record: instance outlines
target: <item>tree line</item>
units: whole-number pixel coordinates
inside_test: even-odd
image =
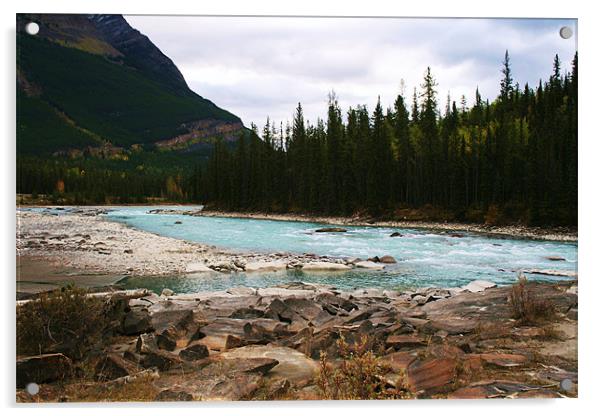
[[[227,210],[319,213],[331,215],[352,215],[363,214],[395,218],[411,209],[418,209],[448,219],[496,223],[517,222],[534,225],[577,225],[577,54],[575,54],[570,72],[562,75],[558,55],[554,58],[551,77],[534,87],[514,81],[507,51],[503,61],[499,95],[491,102],[482,98],[477,87],[472,107],[467,106],[465,97],[458,103],[447,98],[444,103],[444,113],[440,114],[436,80],[431,69],[427,69],[419,91],[415,89],[409,101],[402,94],[398,95],[392,107],[385,109],[379,100],[372,112],[364,105],[348,109],[345,117],[334,93],[329,94],[327,117],[312,124],[305,119],[301,103],[297,106],[292,123],[278,128],[268,119],[261,132],[253,124],[251,137],[240,139],[234,148],[217,139],[209,163],[198,167],[184,185],[187,198]]]

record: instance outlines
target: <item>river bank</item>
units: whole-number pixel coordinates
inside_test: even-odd
[[[578,238],[578,231],[563,227],[548,228],[532,227],[520,225],[496,226],[490,226],[483,224],[470,224],[447,222],[410,221],[375,220],[357,217],[344,217],[320,216],[301,214],[286,214],[251,212],[235,212],[204,209],[197,215],[221,217],[259,219],[281,221],[313,222],[331,225],[346,226],[361,226],[390,227],[416,229],[424,229],[455,232],[469,232],[501,237],[533,239],[549,241],[577,242]]]
[[[289,225],[273,222],[266,233],[263,221],[253,224],[223,221],[193,207],[171,207],[120,212],[118,207],[49,207],[34,210],[18,210],[17,250],[18,292],[33,293],[70,282],[84,287],[109,286],[123,278],[132,277],[143,287],[156,289],[167,276],[180,291],[186,286],[188,291],[217,289],[233,285],[258,285],[263,287],[293,279],[308,279],[315,282],[326,281],[349,288],[360,287],[398,288],[431,286],[442,287],[457,287],[476,279],[492,280],[499,284],[511,284],[519,271],[551,278],[576,278],[573,253],[561,251],[566,247],[549,248],[550,241],[541,243],[516,240],[509,241],[488,239],[457,231],[430,231],[425,241],[420,232],[405,231],[403,238],[389,238],[389,233],[396,228],[384,227],[380,236],[354,230],[343,232],[330,231],[333,227],[320,228],[313,223],[298,226],[294,219]],[[261,232],[261,238],[235,249],[225,247]],[[475,247],[488,253],[491,263],[481,264],[474,257]],[[130,224],[122,218],[150,219],[161,227],[145,227],[145,222]],[[444,255],[454,268],[436,269]],[[424,269],[425,262],[434,262],[434,268]],[[154,282],[139,280],[151,276],[157,277]],[[188,231],[206,230],[196,237]],[[333,244],[346,248],[332,251]],[[523,251],[528,254],[523,260],[518,259]],[[508,250],[517,254],[508,259]],[[431,252],[433,246],[439,247],[441,251]],[[263,246],[261,241],[277,242]],[[457,268],[459,260],[466,266]],[[354,251],[359,245],[367,248]],[[291,236],[298,236],[293,240],[285,240]],[[483,269],[485,274],[474,271]]]
[[[52,208],[52,212],[17,211],[17,264],[24,274],[19,274],[18,279],[31,280],[31,276],[37,276],[37,281],[31,283],[44,284],[41,280],[46,279],[49,284],[57,280],[52,275],[74,276],[79,274],[84,278],[91,275],[126,276],[146,276],[215,273],[250,272],[270,272],[289,269],[302,269],[314,271],[343,271],[355,268],[382,269],[384,265],[372,262],[310,254],[296,254],[284,252],[267,253],[241,252],[220,249],[214,246],[167,237],[135,229],[105,218],[106,208],[90,207],[77,207],[68,212],[61,208]],[[44,261],[48,266],[46,272],[42,272]]]

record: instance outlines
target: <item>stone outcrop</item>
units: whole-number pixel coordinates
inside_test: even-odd
[[[148,325],[130,325],[131,331],[120,330],[120,343],[109,347],[95,366],[95,380],[102,385],[137,376],[143,371],[157,372],[151,382],[159,401],[218,400],[241,400],[284,397],[304,399],[321,397],[315,380],[321,355],[330,363],[340,363],[344,357],[340,341],[350,346],[362,344],[377,355],[384,372],[377,377],[389,388],[402,389],[411,397],[454,397],[547,397],[576,394],[576,389],[569,392],[560,389],[560,382],[566,379],[577,384],[576,321],[572,312],[577,306],[577,296],[567,291],[578,283],[531,284],[534,291],[556,306],[559,313],[540,325],[520,326],[513,317],[508,301],[509,288],[477,283],[481,291],[429,288],[403,292],[369,288],[346,292],[330,286],[299,282],[293,282],[270,288],[233,288],[226,291],[164,296],[129,293],[122,323],[145,321]],[[18,386],[22,388],[32,380],[39,383],[69,382],[72,361],[58,353],[44,356],[24,357],[18,361]]]

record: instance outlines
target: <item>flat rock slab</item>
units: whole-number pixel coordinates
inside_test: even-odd
[[[275,261],[273,262],[250,262],[245,265],[245,271],[247,272],[270,271],[274,271],[283,270],[287,268],[287,262]]]
[[[197,262],[193,263],[190,263],[186,265],[185,273],[197,273],[214,272],[214,270],[210,268],[206,265],[204,263]]]
[[[416,393],[431,394],[444,391],[449,388],[456,376],[457,360],[446,358],[435,358],[427,360],[416,360],[409,365],[407,373],[409,386],[412,391]]]
[[[318,369],[318,363],[312,360],[300,352],[291,348],[285,347],[252,345],[231,350],[220,354],[221,357],[232,359],[261,358],[269,358],[277,360],[279,364],[277,365],[267,374],[268,378],[278,378],[287,379],[293,386],[303,386],[313,379],[314,375]]]
[[[392,335],[386,338],[386,346],[390,347],[394,347],[396,349],[411,349],[420,348],[426,346],[426,342],[422,339],[414,335]]]
[[[374,270],[380,270],[384,269],[385,265],[377,263],[370,261],[361,261],[356,263],[355,262],[355,266],[359,268],[362,268]]]
[[[470,284],[464,286],[463,289],[467,290],[472,293],[481,292],[486,290],[487,289],[493,288],[497,286],[495,283],[487,281],[480,280],[476,280],[469,283]]]
[[[349,270],[352,268],[349,266],[344,264],[328,262],[311,262],[303,264],[302,269],[306,271],[342,271]]]
[[[399,374],[403,373],[407,373],[408,366],[416,359],[416,355],[409,352],[401,351],[386,355],[380,358],[380,360],[389,366],[393,372]]]
[[[491,353],[486,353],[482,354],[479,354],[479,358],[489,365],[499,367],[516,367],[521,366],[527,363],[528,361],[527,357],[517,354]]]

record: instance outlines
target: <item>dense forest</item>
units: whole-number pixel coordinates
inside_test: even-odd
[[[438,96],[436,78],[428,67],[420,88],[409,97],[398,95],[392,107],[385,109],[380,101],[372,111],[363,105],[348,109],[344,115],[334,93],[330,94],[326,119],[311,123],[305,119],[301,103],[297,106],[292,124],[276,126],[268,119],[261,132],[252,124],[252,134],[241,135],[235,144],[217,138],[209,160],[200,160],[194,168],[178,169],[177,162],[163,169],[140,165],[133,169],[100,168],[91,160],[74,169],[71,162],[21,158],[18,162],[18,192],[52,194],[71,198],[70,202],[83,203],[122,202],[144,202],[147,197],[158,197],[174,201],[203,203],[219,209],[243,211],[298,212],[331,215],[362,215],[395,219],[414,218],[495,223],[520,223],[532,225],[577,225],[577,53],[573,59],[571,71],[564,75],[557,55],[553,61],[551,77],[537,86],[521,85],[513,79],[507,51],[503,62],[499,96],[491,102],[483,100],[477,88],[472,107],[464,96],[459,103]]]
[[[338,215],[364,214],[396,218],[414,207],[444,219],[497,223],[518,222],[534,225],[577,225],[577,55],[575,55],[570,74],[562,74],[558,56],[554,58],[552,76],[534,88],[515,82],[512,76],[509,56],[507,51],[503,63],[499,96],[492,102],[482,99],[477,88],[473,106],[468,108],[464,96],[459,104],[448,97],[444,104],[444,113],[440,115],[436,79],[428,67],[420,91],[415,90],[409,103],[404,96],[398,95],[392,108],[384,109],[380,101],[371,112],[364,105],[348,109],[345,118],[333,92],[329,97],[327,118],[311,124],[304,119],[301,103],[297,107],[292,126],[277,127],[268,120],[261,134],[261,140],[239,140],[236,148],[232,150],[217,140],[209,164],[197,169],[187,185],[189,199],[208,202],[219,208],[233,210],[291,211]]]

